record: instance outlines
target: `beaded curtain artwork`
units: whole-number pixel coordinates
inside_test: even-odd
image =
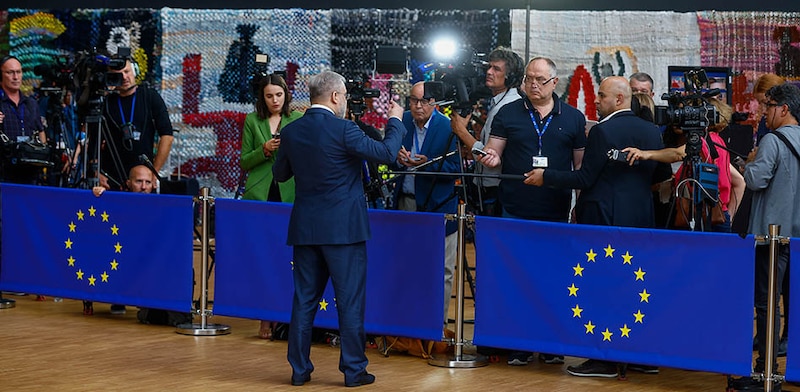
[[[526,31],[526,10],[512,10],[511,16],[512,30],[512,48],[525,58],[525,38],[529,36],[530,48],[529,58],[540,56],[551,58],[557,66],[559,79],[556,92],[565,100],[585,113],[588,118],[596,120],[597,116],[594,104],[595,93],[602,78],[613,75],[628,76],[636,72],[646,72],[654,78],[656,98],[667,91],[667,65],[700,64],[700,37],[695,15],[690,13],[657,12],[530,11],[530,28]]]
[[[9,53],[19,58],[23,65],[25,91],[29,93],[34,85],[38,85],[39,79],[33,72],[34,67],[41,64],[54,65],[58,56],[70,56],[74,59],[79,52],[90,54],[112,55],[117,53],[117,47],[131,47],[131,55],[139,66],[140,71],[137,82],[147,82],[155,86],[160,82],[160,56],[161,34],[158,10],[146,9],[106,10],[99,9],[63,10],[36,10],[10,9],[8,13],[9,39]]]
[[[752,86],[759,76],[765,73],[775,73],[791,80],[800,80],[800,13],[758,12],[726,12],[705,11],[696,13],[701,36],[701,65],[706,66],[730,67],[734,73],[733,94],[732,98],[734,109],[739,112],[750,112],[750,124],[755,124],[755,116],[758,110],[758,103],[752,95]]]
[[[254,110],[254,97],[251,92],[251,79],[256,70],[255,53],[267,53],[271,59],[264,72],[286,71],[288,85],[293,94],[293,109],[302,109],[310,105],[306,81],[310,76],[330,68],[330,11],[293,9],[285,10],[183,10],[166,8],[161,11],[164,36],[162,95],[172,115],[173,125],[181,130],[177,147],[172,150],[169,168],[172,173],[176,172],[179,161],[181,174],[199,179],[201,186],[209,186],[216,197],[231,197],[240,181],[242,174],[239,163],[244,115]]]

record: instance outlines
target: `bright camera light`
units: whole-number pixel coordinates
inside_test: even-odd
[[[457,46],[455,41],[451,38],[440,38],[432,43],[432,50],[434,55],[438,58],[443,60],[453,58],[457,51]]]

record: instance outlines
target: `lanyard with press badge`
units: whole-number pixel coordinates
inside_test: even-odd
[[[118,106],[120,114],[122,121],[121,131],[123,135],[122,139],[124,145],[127,150],[131,151],[133,146],[132,140],[138,139],[138,131],[137,133],[135,127],[133,124],[135,109],[137,93],[135,91],[132,98],[130,121],[126,121],[124,113],[121,102],[122,98],[123,97],[119,97],[118,102]]]
[[[543,143],[542,138],[549,126],[553,117],[552,113],[546,117],[546,121],[544,125],[540,128],[539,124],[535,117],[534,110],[527,106],[530,116],[532,122],[538,137],[538,155],[532,158],[533,163],[533,167],[547,168],[548,162],[547,157],[542,156],[542,149]]]

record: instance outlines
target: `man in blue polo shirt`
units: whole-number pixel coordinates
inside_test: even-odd
[[[493,120],[490,138],[485,149],[486,154],[479,162],[488,167],[496,167],[502,163],[502,173],[521,175],[535,168],[552,168],[560,170],[576,170],[580,168],[586,143],[585,126],[585,117],[580,111],[559,100],[554,91],[558,81],[556,64],[549,58],[537,57],[528,62],[522,84],[523,98],[507,104],[500,109]],[[504,217],[559,222],[569,222],[572,193],[571,189],[562,189],[526,186],[521,180],[501,180],[499,192]],[[507,360],[509,365],[527,365],[530,353],[512,352]],[[540,357],[545,362],[554,364],[563,363],[563,357],[545,354]]]

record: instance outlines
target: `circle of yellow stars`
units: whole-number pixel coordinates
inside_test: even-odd
[[[606,328],[601,331],[603,342],[611,342],[615,336],[616,330],[620,331],[618,336],[621,338],[630,338],[631,329],[626,322],[620,326],[602,326]],[[643,324],[645,315],[639,308],[635,313],[632,313],[631,326],[637,324]],[[639,304],[648,303],[651,295],[646,288],[642,288],[642,291],[637,293],[639,298]],[[580,262],[572,267],[575,279],[582,278],[585,269]],[[583,319],[583,315],[584,309],[580,305],[576,303],[575,307],[571,308],[573,318]],[[600,330],[597,325],[593,324],[592,320],[588,319],[584,326],[586,334],[595,334],[595,329]],[[592,249],[585,253],[587,258],[585,263],[597,263],[598,254]],[[634,272],[634,281],[640,281],[644,284],[646,272],[640,267]],[[602,260],[609,258],[613,260],[615,250],[609,243],[603,250],[605,254]],[[578,297],[579,288],[574,282],[567,288],[569,297]],[[627,251],[621,256],[623,266],[627,264],[632,267],[633,256]]]
[[[109,214],[104,210],[100,215],[94,206],[90,206],[86,212],[79,210],[75,213],[75,219],[68,224],[68,233],[67,238],[64,242],[66,250],[68,254],[67,263],[69,267],[77,268],[76,275],[76,279],[81,281],[85,280],[89,286],[96,286],[99,277],[101,283],[108,283],[110,275],[108,271],[114,271],[118,270],[119,266],[116,255],[121,255],[123,247],[119,240],[115,241],[113,247],[115,255],[109,263],[109,269],[104,271],[96,277],[94,273],[88,273],[81,268],[79,263],[81,260],[76,259],[72,253],[75,244],[72,239],[73,233],[77,233],[80,224],[86,223],[90,220],[99,220],[99,224],[107,224],[112,236],[118,236],[120,228],[115,224],[112,224],[109,220]]]

